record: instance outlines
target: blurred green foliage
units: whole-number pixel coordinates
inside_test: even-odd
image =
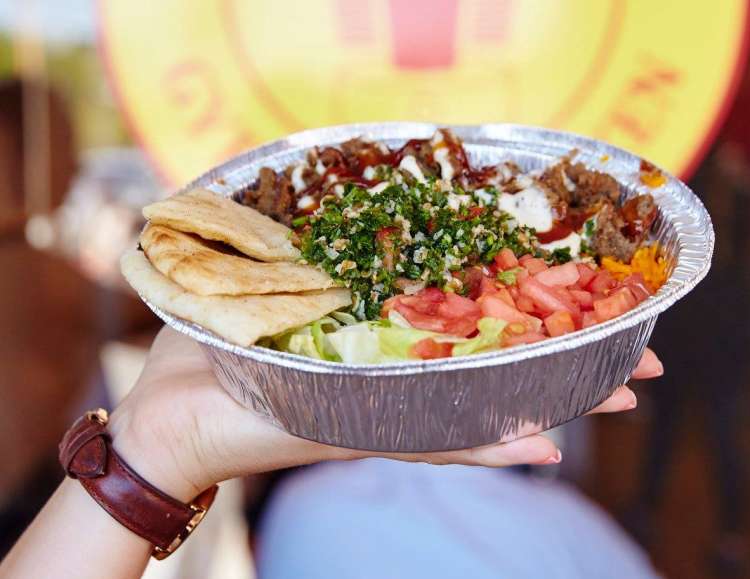
[[[12,42],[9,36],[0,34],[0,79],[5,78],[12,73]]]

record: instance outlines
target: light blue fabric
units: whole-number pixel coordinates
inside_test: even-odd
[[[259,579],[364,579],[427,578],[498,579],[646,578],[657,577],[646,557],[604,513],[571,488],[555,482],[537,480],[500,469],[398,463],[380,458],[348,463],[330,463],[308,468],[285,480],[274,495],[261,528],[258,557]]]

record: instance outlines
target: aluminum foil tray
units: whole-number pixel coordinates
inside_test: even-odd
[[[651,191],[639,182],[640,158],[623,150],[592,139],[556,131],[515,125],[452,126],[464,143],[473,166],[513,160],[526,170],[544,167],[576,148],[578,161],[611,174],[621,183],[624,197],[647,191],[653,193],[660,211],[651,237],[660,243],[670,262],[670,278],[657,294],[623,316],[570,335],[482,355],[426,361],[412,361],[379,365],[351,365],[317,360],[257,347],[239,348],[199,326],[177,318],[150,304],[151,309],[171,327],[201,342],[221,383],[236,401],[294,435],[337,446],[383,451],[433,451],[474,447],[554,427],[583,414],[602,402],[621,384],[626,382],[645,348],[658,315],[690,291],[709,271],[714,242],[711,220],[703,205],[684,183],[668,175],[668,183]],[[336,126],[297,133],[244,153],[211,170],[184,188],[202,186],[229,197],[255,179],[262,165],[278,169],[303,158],[308,147],[334,145],[359,135],[397,147],[409,139],[431,137],[437,124],[400,122]]]

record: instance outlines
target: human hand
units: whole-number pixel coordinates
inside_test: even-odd
[[[472,449],[429,453],[381,453],[338,448],[295,437],[275,427],[234,401],[219,384],[205,355],[196,342],[166,327],[156,337],[143,371],[132,391],[112,414],[109,427],[115,449],[141,476],[168,494],[186,502],[214,483],[238,476],[328,460],[347,460],[378,456],[413,462],[450,463],[499,467],[520,464],[549,464],[559,462],[561,457],[554,443],[542,435],[533,433],[513,441],[493,444]],[[615,412],[636,408],[635,394],[626,386],[622,386],[614,394],[590,413]],[[663,374],[662,364],[651,350],[646,351],[632,377],[643,379]]]

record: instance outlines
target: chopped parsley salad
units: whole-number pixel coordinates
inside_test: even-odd
[[[644,245],[658,210],[649,193],[622,202],[619,184],[608,174],[591,170],[569,157],[542,171],[524,172],[513,162],[472,169],[461,143],[449,130],[440,129],[432,139],[412,140],[397,150],[356,138],[336,148],[312,149],[306,160],[279,173],[264,167],[255,183],[242,192],[241,201],[291,226],[305,262],[318,266],[352,292],[352,308],[263,341],[266,346],[321,359],[351,363],[380,363],[410,359],[429,359],[485,352],[566,334],[619,316],[653,294],[667,277],[667,265],[654,246]]]

